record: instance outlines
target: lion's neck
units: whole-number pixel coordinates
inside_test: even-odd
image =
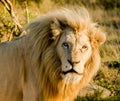
[[[45,93],[44,97],[44,101],[73,101],[74,99],[77,95],[79,91],[79,87],[78,84],[65,84],[64,81],[60,81],[58,84],[58,87],[56,88],[53,87],[52,89],[50,85],[49,87],[50,87],[48,91],[48,89],[44,90],[44,95]]]

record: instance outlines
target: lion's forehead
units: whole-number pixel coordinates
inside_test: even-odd
[[[86,33],[87,32],[83,31],[79,33],[75,33],[72,31],[70,32],[65,34],[65,41],[70,42],[74,44],[74,43],[81,44],[89,44],[90,43],[89,38]]]
[[[66,34],[65,38],[66,36],[66,41],[74,43],[76,39],[76,38],[75,34],[71,32],[72,33]]]
[[[82,34],[78,37],[77,36],[78,40],[77,38],[78,43],[87,43],[85,44],[90,43],[89,37],[84,33]]]

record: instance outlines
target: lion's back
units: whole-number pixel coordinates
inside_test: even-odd
[[[0,46],[0,101],[23,101],[20,98],[21,95],[19,94],[20,92],[20,88],[21,90],[20,85],[20,75],[19,75],[20,73],[19,64],[17,68],[16,66],[16,61],[17,61],[15,57],[16,57],[15,54],[16,56],[14,49],[16,49],[12,47],[11,43],[7,42],[3,42],[5,43],[1,43]],[[18,96],[19,98],[21,100],[18,100]]]

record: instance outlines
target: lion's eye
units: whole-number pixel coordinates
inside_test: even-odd
[[[85,44],[84,46],[83,44],[82,49],[87,49],[88,48]]]
[[[83,45],[82,48],[82,52],[84,52],[89,48],[85,45]]]
[[[62,44],[63,48],[68,49],[70,48],[70,44],[68,43],[64,43]]]

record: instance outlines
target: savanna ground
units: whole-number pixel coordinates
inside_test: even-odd
[[[61,7],[79,6],[83,6],[86,7],[92,16],[93,20],[96,22],[98,22],[102,29],[106,32],[107,40],[100,50],[100,54],[102,58],[102,61],[100,70],[99,70],[97,75],[93,79],[96,84],[101,86],[107,89],[111,92],[111,95],[107,98],[101,98],[101,92],[96,93],[94,96],[80,97],[78,96],[75,101],[119,101],[120,97],[120,0],[11,0],[12,3],[14,8],[15,13],[21,25],[24,26],[25,24],[33,19],[39,15],[43,14],[47,12],[55,9]],[[11,35],[14,35],[14,37],[18,37],[18,30],[14,30],[15,26],[8,12],[4,6],[0,2],[0,42],[11,40]],[[27,3],[28,12],[28,16],[26,13],[26,5]]]

